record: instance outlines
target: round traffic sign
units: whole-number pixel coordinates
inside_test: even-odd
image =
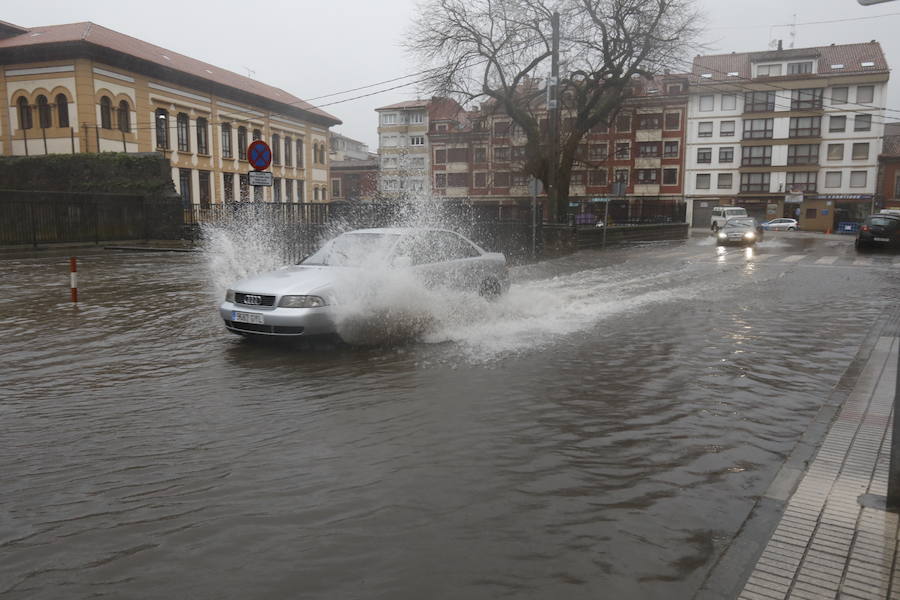
[[[260,171],[267,169],[270,165],[272,160],[272,153],[270,148],[267,143],[261,140],[255,140],[248,146],[247,153],[248,161],[255,170]]]

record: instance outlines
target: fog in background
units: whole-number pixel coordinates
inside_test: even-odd
[[[367,143],[371,151],[377,150],[376,107],[416,97],[414,84],[356,99],[351,98],[416,81],[413,77],[358,91],[327,97],[323,96],[395,78],[422,70],[401,48],[417,3],[411,0],[337,0],[330,2],[305,0],[256,2],[221,0],[212,7],[207,3],[161,0],[140,7],[114,0],[45,0],[39,3],[11,3],[3,7],[2,20],[26,27],[90,21],[280,88],[318,105],[344,122],[332,130]],[[782,39],[786,48],[862,42],[879,40],[892,67],[900,60],[900,36],[894,34],[900,24],[900,1],[865,7],[852,0],[697,0],[707,18],[701,53],[717,53],[767,50],[772,40]],[[900,94],[897,81],[890,82],[888,108],[900,109]],[[898,120],[900,113],[887,114],[886,121]],[[794,39],[789,24],[797,22]]]

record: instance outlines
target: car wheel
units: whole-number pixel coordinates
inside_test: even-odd
[[[491,300],[498,298],[502,292],[502,288],[499,282],[496,279],[490,278],[483,281],[482,282],[479,288],[479,295],[486,299]]]
[[[794,231],[797,229],[794,227],[789,227],[788,226],[787,231]]]
[[[719,228],[718,224],[714,222],[711,227],[712,232],[715,233],[717,232]]]

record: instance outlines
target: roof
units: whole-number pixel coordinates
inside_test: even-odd
[[[86,43],[133,57],[204,80],[226,86],[304,111],[340,125],[340,120],[326,112],[283,90],[161,47],[90,22],[80,22],[68,24],[28,28],[27,32],[0,40],[0,49],[30,47],[66,43]]]
[[[355,160],[351,159],[339,161],[330,161],[329,165],[332,170],[366,170],[377,169],[379,165],[379,161],[376,159]]]
[[[384,110],[410,109],[415,108],[424,108],[428,106],[429,100],[411,100],[377,108],[376,107],[375,111]]]
[[[808,48],[701,56],[696,56],[693,62],[692,82],[751,80],[751,64],[755,62],[783,61],[809,59],[818,60],[817,75],[827,75],[873,73],[888,73],[889,69],[882,48],[878,42],[824,46]],[[785,75],[781,78],[809,77],[809,75]],[[867,67],[861,65],[870,62],[874,65]],[[706,73],[710,77],[700,77]],[[776,77],[770,77],[765,79],[779,79]]]

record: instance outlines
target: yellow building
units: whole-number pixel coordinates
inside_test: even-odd
[[[0,97],[6,99],[8,110],[0,112],[0,155],[34,155],[87,152],[161,152],[171,160],[173,180],[187,202],[199,205],[246,200],[278,202],[325,202],[329,200],[329,128],[342,123],[337,118],[284,91],[89,22],[30,28],[0,22]],[[273,148],[273,188],[249,187],[246,147],[255,139],[263,139]]]

